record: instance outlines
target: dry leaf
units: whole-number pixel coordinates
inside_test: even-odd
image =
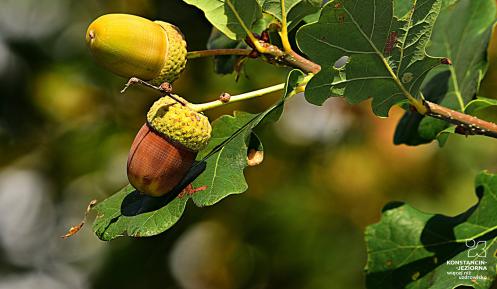
[[[87,207],[84,217],[80,224],[77,225],[70,228],[65,235],[61,236],[61,238],[66,239],[72,236],[78,232],[80,231],[80,230],[83,226],[86,220],[86,218],[91,209],[94,207],[97,202],[97,200],[92,200]]]
[[[249,166],[255,166],[261,164],[263,160],[264,156],[264,155],[263,151],[258,151],[255,149],[250,149],[247,155],[247,162]]]

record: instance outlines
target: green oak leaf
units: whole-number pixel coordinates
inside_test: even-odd
[[[478,97],[467,104],[464,111],[467,115],[468,114],[475,116],[484,120],[493,122],[497,124],[497,100],[483,97]]]
[[[372,110],[379,116],[387,116],[390,108],[394,105],[406,100],[407,91],[414,97],[419,97],[419,88],[426,75],[431,69],[440,64],[440,59],[428,56],[425,51],[441,6],[441,0],[425,0],[411,1],[410,12],[401,18],[394,17],[392,0],[342,0],[331,2],[324,6],[318,22],[305,25],[297,31],[297,42],[302,51],[322,66],[322,70],[309,83],[306,89],[306,97],[309,102],[320,105],[329,97],[335,95],[334,90],[344,88],[343,94],[350,103],[357,103],[372,97]],[[344,55],[350,58],[346,66],[339,69],[334,66],[335,62]],[[345,73],[345,79],[336,79],[340,73]]]
[[[465,105],[474,98],[486,68],[486,50],[496,12],[496,5],[494,0],[483,0],[479,1],[465,0],[445,0],[443,8],[436,23],[428,50],[429,54],[439,56],[446,56],[454,63],[446,68],[451,74],[448,83],[448,89],[445,94],[437,103],[455,110],[462,111]],[[448,128],[449,124],[443,121],[429,117],[423,117],[418,126],[411,127],[412,132],[403,132],[403,134],[417,134],[425,140],[421,143],[428,143],[437,138],[442,131]],[[406,140],[405,144],[412,145],[418,145],[415,141]],[[426,98],[439,97],[434,95],[425,94]],[[405,117],[410,113],[406,112]]]
[[[241,132],[220,150],[207,160],[207,168],[194,182],[194,187],[207,186],[207,189],[194,194],[193,199],[196,205],[201,206],[209,206],[218,202],[229,195],[243,193],[248,187],[243,174],[243,170],[247,167],[247,151],[252,138],[252,130],[260,124],[279,119],[282,112],[285,99],[298,84],[304,76],[302,72],[298,70],[293,70],[289,74],[283,98],[278,104],[263,112],[258,114],[253,114],[242,112],[235,112],[233,116],[226,115],[221,117],[212,123],[213,129],[211,139],[207,148],[200,152],[198,158],[202,158],[218,145],[233,135],[236,131],[241,129]]]
[[[397,18],[401,18],[405,16],[410,10],[412,6],[412,2],[411,1],[399,0],[395,0],[394,5],[394,14]]]
[[[109,197],[95,206],[92,210],[96,212],[96,218],[93,224],[93,229],[98,237],[102,240],[109,241],[121,236],[142,237],[152,236],[161,233],[176,223],[181,216],[187,203],[188,197],[177,198],[165,206],[157,210],[151,212],[129,216],[122,215],[122,209],[126,207],[123,203],[124,198],[136,191],[131,185],[127,185],[117,193]]]
[[[242,41],[233,40],[229,38],[224,34],[217,29],[213,28],[207,44],[207,49],[232,49],[247,48],[246,44]],[[214,56],[214,71],[219,74],[229,74],[235,71],[237,62],[240,56],[232,55],[224,55],[220,56]]]
[[[420,129],[420,125],[424,117],[424,116],[415,111],[407,109],[397,126],[394,136],[394,144],[398,145],[401,144],[405,144],[413,146],[423,144],[430,143],[436,136],[432,137],[423,135],[419,132],[431,131],[427,129]],[[445,70],[431,77],[423,87],[422,91],[426,100],[436,103],[439,103],[448,91],[448,81],[450,77],[450,71]],[[446,127],[445,122],[441,121],[440,126]],[[434,125],[439,124],[439,122],[431,122],[430,124]]]
[[[440,147],[443,147],[452,134],[456,133],[456,127],[453,125],[448,126],[444,121],[433,119],[433,121],[422,121],[424,118],[420,116],[416,124],[418,127],[417,134],[412,135],[408,142],[404,142],[405,144],[414,145],[428,143],[435,139],[437,140]],[[465,108],[464,113],[474,116],[487,121],[497,123],[497,100],[482,97],[478,97],[468,103]],[[407,127],[401,122],[406,117],[411,120],[406,113],[399,124],[396,134],[401,131],[404,133],[414,132],[416,130],[401,130]],[[413,143],[417,138],[421,140],[419,143]]]
[[[393,203],[385,208],[380,222],[368,227],[365,234],[368,250],[368,260],[366,270],[366,281],[368,289],[412,289],[416,288],[431,289],[451,289],[460,286],[470,286],[465,288],[485,289],[490,288],[496,276],[497,258],[495,254],[497,247],[497,221],[495,217],[497,213],[497,176],[483,172],[478,175],[475,182],[476,192],[479,199],[478,203],[462,214],[452,217],[436,214],[430,214],[422,212],[407,204]],[[458,268],[457,262],[474,261],[487,268],[468,269]],[[462,279],[449,272],[469,272],[467,279]]]
[[[93,224],[93,229],[99,238],[106,241],[122,236],[143,237],[157,235],[168,229],[178,221],[183,213],[187,202],[191,197],[198,206],[211,205],[232,194],[238,194],[244,192],[248,187],[242,172],[247,165],[247,153],[249,149],[263,150],[262,143],[252,131],[256,127],[260,124],[278,120],[283,111],[283,105],[286,99],[303,78],[303,73],[298,70],[292,70],[288,76],[283,97],[278,103],[260,114],[252,114],[241,112],[235,112],[234,116],[224,116],[213,122],[213,128],[212,137],[208,147],[199,153],[199,159],[203,158],[216,146],[229,139],[222,148],[206,160],[207,165],[206,169],[193,183],[195,188],[207,186],[206,190],[175,199],[166,205],[153,210],[160,201],[142,196],[130,185],[128,185],[113,195],[97,204],[92,210],[96,212],[96,218]]]
[[[285,0],[285,8],[288,27],[290,31],[293,28],[303,19],[307,16],[312,14],[318,12],[322,4],[322,0]],[[282,20],[282,11],[281,0],[258,0],[261,6],[263,11],[274,16],[274,17],[280,21]]]
[[[433,55],[448,57],[454,65],[450,65],[446,68],[452,73],[449,82],[449,89],[440,105],[461,111],[463,110],[465,105],[474,98],[481,80],[486,69],[486,51],[496,13],[496,2],[493,0],[482,0],[478,1],[466,0],[459,0],[452,3],[442,10],[435,26],[428,52]]]
[[[195,6],[203,11],[207,19],[212,25],[218,29],[231,39],[242,39],[246,37],[246,33],[241,26],[233,12],[226,2],[226,0],[182,0],[187,3]],[[235,9],[249,29],[253,27],[262,16],[261,8],[257,0],[229,0],[234,5]]]
[[[242,112],[235,112],[233,116],[223,116],[212,123],[213,129],[211,138],[208,148],[199,154],[199,158],[203,158],[209,152],[223,141],[227,139],[238,130],[244,128],[242,132],[207,161],[207,168],[194,182],[194,187],[208,186],[206,190],[198,192],[192,197],[198,206],[205,206],[214,204],[229,194],[243,193],[248,187],[242,172],[247,165],[247,153],[250,134],[253,127],[258,124],[258,115]],[[253,124],[246,126],[250,122]]]
[[[236,40],[231,39],[223,33],[214,27],[211,32],[210,36],[207,43],[207,49],[237,49],[248,48],[248,45],[246,44],[244,39]],[[239,74],[243,63],[239,62],[245,57],[234,55],[224,55],[220,56],[214,56],[214,71],[219,74],[228,74],[233,73],[236,69]],[[265,16],[257,20],[252,27],[252,31],[259,34],[267,28],[269,22],[272,17]]]

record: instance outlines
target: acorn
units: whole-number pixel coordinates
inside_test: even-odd
[[[178,96],[174,95],[174,99],[168,96],[163,97],[153,104],[147,114],[147,121],[141,128],[134,140],[128,156],[127,171],[129,182],[140,192],[147,195],[156,197],[164,195],[171,191],[187,174],[194,162],[198,152],[206,146],[210,138],[212,129],[208,119],[206,116],[193,110],[187,101]],[[182,103],[178,103],[175,99],[179,99]]]
[[[89,26],[86,33],[86,41],[96,61],[101,65],[116,74],[128,78],[135,77],[156,85],[166,82],[171,83],[178,78],[180,74],[185,68],[187,51],[186,42],[182,33],[176,26],[162,21],[153,21],[137,16],[126,14],[106,14],[93,21]]]

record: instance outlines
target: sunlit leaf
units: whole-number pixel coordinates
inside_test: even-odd
[[[461,111],[467,103],[473,99],[486,68],[486,50],[496,12],[496,6],[495,1],[491,0],[474,1],[470,0],[458,0],[454,1],[444,1],[445,6],[441,12],[436,23],[428,50],[431,55],[448,57],[453,63],[445,69],[451,72],[448,82],[448,89],[437,103],[455,110]],[[402,134],[418,134],[425,140],[421,143],[430,142],[438,137],[439,133],[449,126],[447,122],[424,116],[417,126],[412,126],[409,131]],[[413,141],[406,140],[404,143],[411,145],[418,145]],[[425,94],[427,98],[439,97],[437,95]]]
[[[322,69],[315,78],[311,80],[306,89],[306,98],[312,103],[321,105],[328,97],[335,95],[334,91],[338,88],[344,89],[343,94],[351,103],[357,103],[371,97],[373,111],[379,116],[387,116],[390,107],[406,100],[406,94],[410,93],[413,97],[419,97],[419,88],[427,73],[434,67],[440,64],[440,59],[428,56],[425,50],[441,5],[441,0],[411,1],[410,12],[400,19],[393,16],[393,0],[367,0],[361,1],[344,0],[330,2],[323,8],[319,21],[304,26],[297,32],[297,39],[300,49],[313,60],[321,65]],[[339,69],[334,66],[336,61],[344,56],[349,56],[349,63],[343,68]],[[339,76],[342,72],[345,78]]]
[[[161,199],[149,197],[139,194],[130,184],[115,194],[100,202],[92,209],[98,214],[92,227],[99,238],[107,241],[122,236],[142,237],[160,234],[175,224],[183,213],[188,199],[192,198],[197,206],[207,206],[218,202],[227,196],[244,192],[248,186],[243,175],[243,171],[248,165],[247,155],[249,151],[255,149],[262,152],[262,143],[251,130],[262,123],[278,120],[282,112],[285,100],[303,78],[303,73],[298,70],[294,70],[290,72],[282,99],[275,105],[260,114],[252,114],[241,112],[235,112],[234,116],[224,116],[213,122],[213,128],[212,137],[207,148],[199,153],[198,160],[202,159],[221,143],[229,139],[222,148],[206,160],[207,168],[193,183],[194,188],[206,188],[189,195],[178,197],[164,205]]]
[[[320,8],[323,0],[285,0],[285,7],[288,24],[290,29],[296,25],[303,19],[307,16],[317,12]],[[259,0],[262,7],[263,11],[272,15],[281,22],[282,19],[282,8],[280,0]]]
[[[232,39],[241,39],[245,38],[246,34],[232,10],[228,5],[225,0],[183,0],[183,1],[200,9],[204,12],[207,19],[215,27],[225,34],[228,37]],[[262,17],[261,9],[257,0],[230,0],[243,21],[247,25],[249,29]]]
[[[193,195],[194,202],[199,206],[206,206],[214,204],[229,195],[234,194],[238,194],[244,192],[248,187],[243,174],[243,170],[248,166],[247,159],[248,147],[252,130],[262,122],[277,120],[282,112],[284,100],[288,95],[296,86],[303,76],[302,72],[295,70],[289,74],[283,100],[279,104],[259,114],[252,114],[240,112],[235,112],[234,116],[223,116],[212,123],[213,127],[212,137],[208,147],[199,154],[199,159],[211,151],[211,150],[231,136],[237,130],[242,129],[241,133],[219,151],[207,160],[207,170],[194,181],[194,187],[207,186],[206,190],[197,193]]]

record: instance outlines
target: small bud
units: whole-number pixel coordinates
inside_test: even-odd
[[[452,61],[448,58],[442,58],[441,61],[442,64],[448,65],[452,65]]]
[[[231,95],[230,94],[225,92],[226,93],[222,93],[219,98],[220,101],[224,103],[228,103],[230,101],[231,97]]]
[[[168,82],[164,82],[160,84],[159,89],[168,94],[172,92],[173,90],[173,89],[172,85]]]

